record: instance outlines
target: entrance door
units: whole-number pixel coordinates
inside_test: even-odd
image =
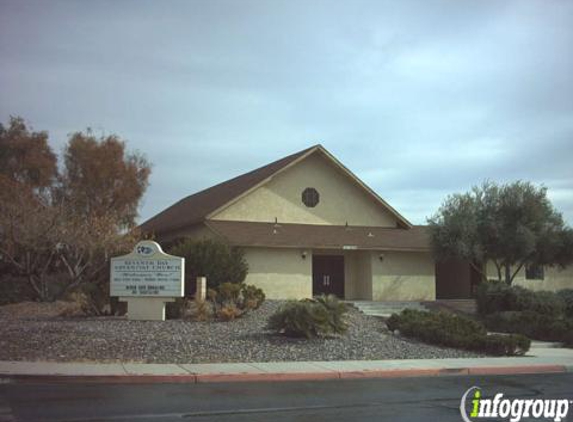
[[[344,256],[332,255],[313,255],[313,295],[332,294],[342,299],[344,298]]]
[[[437,262],[435,267],[436,283],[436,299],[468,299],[473,297],[475,286],[480,282],[480,275],[467,261],[455,259],[450,259],[445,261]]]

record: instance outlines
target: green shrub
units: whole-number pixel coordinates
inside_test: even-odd
[[[401,334],[424,342],[441,346],[458,348],[485,352],[493,354],[518,355],[523,354],[530,348],[527,339],[522,336],[488,336],[485,327],[477,321],[465,316],[444,312],[431,312],[412,310],[405,310],[400,314],[393,314],[386,323],[391,331],[399,330]]]
[[[248,272],[248,266],[244,256],[242,249],[230,246],[222,242],[211,240],[205,240],[195,241],[190,239],[186,239],[169,249],[169,253],[178,256],[185,257],[185,288],[186,296],[191,296],[195,293],[196,287],[196,278],[204,275],[207,279],[207,284],[209,288],[215,288],[224,283],[230,283],[239,284],[243,282]]]
[[[338,300],[334,295],[323,296],[315,299],[307,299],[300,301],[291,301],[282,306],[279,310],[270,317],[268,323],[268,328],[282,334],[291,337],[304,337],[308,338],[321,337],[339,334],[343,334],[347,331],[347,326],[344,318],[347,311],[346,305]]]
[[[564,289],[559,291],[558,290],[557,295],[563,300],[564,308],[564,312],[567,318],[573,318],[573,289]]]
[[[569,319],[557,319],[553,316],[531,311],[507,311],[505,312],[498,312],[487,316],[484,321],[487,327],[495,331],[507,333],[515,333],[524,335],[537,340],[548,341],[565,341],[569,333],[573,331],[573,320]]]
[[[220,286],[216,289],[218,293],[217,297],[217,301],[221,304],[225,304],[230,303],[236,304],[239,302],[241,295],[241,290],[242,284],[236,284],[227,282],[219,285]]]
[[[519,311],[531,311],[556,317],[562,316],[565,308],[563,299],[554,292],[544,291],[534,291],[518,286],[511,287],[510,302],[510,310]]]
[[[476,300],[478,311],[481,315],[486,315],[495,312],[510,310],[510,293],[511,287],[503,282],[493,281],[489,281],[483,282],[478,285],[476,293]]]
[[[520,334],[514,335],[506,335],[492,334],[485,337],[483,345],[483,350],[489,354],[501,356],[506,356],[523,355],[529,350],[531,343],[530,339]]]
[[[566,308],[564,298],[554,292],[542,291],[534,291],[518,286],[508,286],[505,282],[488,281],[479,285],[477,290],[476,299],[478,308],[478,312],[482,315],[487,315],[498,312],[515,311],[531,311],[560,318],[564,313]]]
[[[243,307],[248,310],[253,310],[257,309],[261,306],[264,301],[266,297],[262,289],[258,288],[255,286],[242,284],[241,292],[243,303]]]
[[[325,330],[326,324],[326,310],[322,307],[318,307],[311,303],[307,302],[289,302],[281,307],[278,311],[269,318],[268,324],[268,328],[290,337],[303,337],[310,338],[318,336]]]
[[[328,324],[332,329],[333,332],[339,334],[343,334],[347,328],[345,317],[348,310],[346,304],[342,302],[334,295],[322,295],[315,298],[316,303],[322,306],[327,310],[328,320]]]

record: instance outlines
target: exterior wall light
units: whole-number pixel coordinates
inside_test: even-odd
[[[305,250],[301,252],[301,257],[304,261],[306,259],[307,255],[307,251]]]
[[[379,258],[380,262],[383,262],[385,257],[383,253],[381,253],[378,258]]]

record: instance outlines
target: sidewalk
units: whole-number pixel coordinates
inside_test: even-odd
[[[254,363],[188,364],[148,364],[126,363],[108,364],[82,363],[20,362],[0,362],[0,382],[31,381],[76,382],[114,382],[123,383],[178,382],[195,383],[206,382],[269,381],[347,379],[351,378],[406,377],[458,375],[482,375],[573,372],[573,349],[556,348],[547,343],[533,342],[532,347],[527,356],[523,357],[436,359],[421,359],[366,361],[289,362]]]

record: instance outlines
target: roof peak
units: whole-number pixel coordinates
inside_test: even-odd
[[[318,143],[265,165],[195,193],[184,198],[143,223],[139,227],[145,232],[164,233],[174,231],[202,221],[244,196],[254,189],[267,182],[269,179],[317,151],[321,151],[322,155],[350,177],[376,200],[393,214],[406,228],[412,225],[333,156],[322,144]]]
[[[140,228],[145,232],[151,232],[160,233],[175,230],[202,221],[210,214],[244,193],[263,182],[290,164],[305,156],[318,150],[327,153],[323,146],[318,144],[309,147],[257,168],[187,196],[141,224]]]

